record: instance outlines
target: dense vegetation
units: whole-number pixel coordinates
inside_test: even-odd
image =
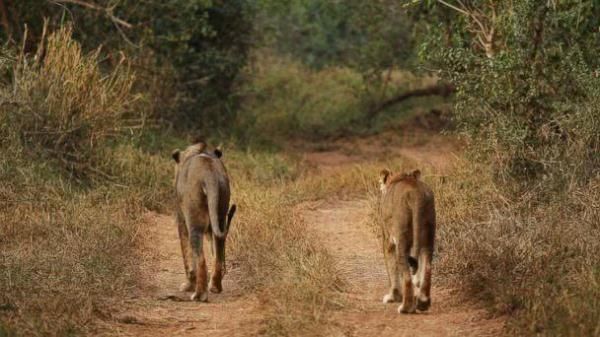
[[[464,224],[463,235],[455,237],[463,246],[454,252],[457,259],[452,264],[457,272],[464,272],[460,259],[471,261],[468,268],[480,271],[468,275],[473,290],[505,312],[515,313],[511,328],[517,335],[522,333],[566,336],[595,335],[600,331],[596,317],[600,312],[598,297],[599,264],[592,251],[598,251],[600,215],[597,208],[600,159],[600,81],[599,72],[600,33],[599,28],[600,4],[589,1],[570,1],[552,2],[528,0],[515,2],[470,1],[466,2],[433,2],[420,8],[422,16],[439,18],[445,23],[428,27],[437,34],[429,34],[424,46],[429,52],[426,58],[440,70],[440,76],[456,85],[455,117],[461,131],[469,138],[471,155],[490,164],[487,173],[494,179],[489,183],[498,191],[478,200],[490,202],[484,208],[483,224],[476,229]],[[494,249],[483,247],[475,238],[482,239]],[[471,205],[477,210],[484,205]]]
[[[306,191],[343,190],[347,177],[338,177],[328,187],[305,179],[301,166],[291,157],[272,152],[294,139],[324,140],[334,137],[375,133],[397,127],[406,118],[433,108],[447,110],[450,103],[456,132],[469,144],[465,162],[453,171],[448,184],[435,186],[445,207],[441,212],[447,227],[441,231],[439,270],[445,281],[484,301],[494,313],[509,315],[509,332],[515,335],[590,336],[600,333],[600,265],[596,256],[600,248],[600,58],[600,3],[578,0],[552,1],[428,0],[416,1],[250,1],[192,0],[160,1],[0,0],[0,286],[0,335],[67,335],[90,332],[89,322],[104,316],[112,298],[136,286],[136,263],[115,256],[143,256],[145,238],[138,235],[141,215],[148,209],[168,211],[170,192],[168,152],[198,131],[231,147],[238,166],[232,167],[232,175],[250,178],[238,187],[242,199],[282,226],[261,235],[303,242],[291,233],[302,224],[268,205],[287,206],[313,197]],[[316,285],[315,279],[337,286],[338,281],[305,274],[296,264],[305,254],[318,271],[331,268],[326,254],[313,247],[280,243],[273,249],[279,256],[288,252],[289,260],[276,264],[279,280],[295,274],[306,293],[290,282],[281,284],[271,302],[273,335],[320,322],[320,318],[308,314],[295,321],[286,316],[335,306],[317,299],[335,289]],[[232,248],[253,270],[272,268],[268,246],[242,250],[242,238]],[[393,100],[406,92],[443,85],[455,94],[451,100],[431,96],[417,100]],[[287,197],[272,181],[293,184],[298,190]],[[246,287],[256,291],[267,285],[249,277]],[[361,180],[370,179],[367,167],[350,174]],[[243,217],[239,229],[259,220]],[[259,189],[263,199],[248,198]],[[364,193],[373,187],[354,187]],[[300,309],[291,313],[289,303]]]

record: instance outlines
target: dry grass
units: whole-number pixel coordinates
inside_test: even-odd
[[[133,287],[137,287],[141,254],[147,246],[142,215],[149,208],[164,210],[170,195],[170,167],[162,157],[145,154],[129,146],[122,145],[111,151],[105,159],[113,164],[114,182],[96,183],[92,189],[62,178],[62,170],[43,162],[31,162],[26,159],[15,159],[4,162],[0,170],[0,244],[2,248],[0,256],[0,328],[13,330],[20,335],[35,336],[62,336],[89,332],[96,319],[110,317],[112,298],[126,294]]]
[[[53,336],[76,335],[92,331],[94,320],[110,317],[112,299],[126,294],[133,287],[137,287],[140,259],[147,248],[142,214],[149,208],[164,210],[170,195],[170,167],[163,158],[142,153],[132,147],[123,145],[113,150],[105,159],[113,164],[114,181],[98,182],[91,188],[63,178],[61,169],[41,160],[32,162],[25,158],[4,161],[0,171],[0,243],[1,247],[0,260],[0,330],[13,331],[25,336]]]
[[[597,319],[600,315],[599,286],[600,277],[597,253],[600,249],[599,180],[593,180],[586,186],[569,186],[561,193],[554,196],[551,202],[536,202],[533,195],[523,194],[510,197],[500,192],[492,180],[490,171],[474,163],[462,163],[443,183],[438,181],[433,185],[437,195],[439,226],[436,272],[442,280],[462,290],[467,298],[484,300],[497,314],[508,314],[510,318],[508,329],[511,335],[567,336],[592,336],[600,334],[600,325]]]
[[[30,154],[41,155],[57,159],[68,170],[77,174],[90,173],[90,162],[94,157],[94,151],[105,139],[121,134],[122,131],[130,129],[131,121],[125,117],[136,120],[139,113],[132,113],[142,107],[136,105],[140,96],[131,91],[135,78],[124,57],[109,73],[99,70],[100,49],[88,55],[84,54],[79,44],[71,38],[72,33],[70,28],[62,28],[40,43],[39,50],[45,51],[34,57],[20,53],[12,64],[5,64],[12,76],[10,84],[0,92],[0,124],[12,143],[17,143]]]
[[[108,73],[99,70],[98,51],[85,56],[67,28],[48,36],[43,61],[22,54],[2,66],[12,75],[11,81],[0,86],[0,155],[3,159],[0,163],[0,257],[0,335],[47,336],[77,335],[91,331],[95,319],[109,317],[111,300],[123,294],[136,285],[139,263],[134,263],[145,240],[140,217],[147,208],[163,209],[169,184],[163,159],[134,148],[131,139],[121,136],[122,129],[134,115],[132,109],[139,96],[130,90],[134,79],[124,62]],[[118,135],[120,145],[106,142]]]
[[[140,204],[134,199],[126,199],[103,202],[104,196],[89,194],[71,200],[59,198],[37,202],[22,202],[6,206],[0,214],[2,224],[2,274],[0,278],[1,300],[3,306],[2,323],[23,335],[33,336],[40,335],[68,335],[84,331],[92,320],[109,311],[107,302],[111,296],[122,294],[134,284],[135,267],[127,256],[134,257],[143,237],[139,235],[141,227],[138,217],[142,209]],[[125,257],[117,260],[115,256]]]
[[[240,208],[229,240],[230,251],[239,262],[243,275],[240,286],[252,292],[257,292],[267,311],[267,327],[265,334],[272,336],[318,334],[317,328],[328,320],[326,312],[336,306],[336,297],[334,291],[342,285],[342,281],[331,271],[335,269],[333,261],[324,248],[319,246],[312,233],[305,231],[305,226],[297,207],[307,193],[297,183],[300,178],[298,172],[303,170],[297,160],[278,154],[239,152],[226,152],[228,166],[233,182],[234,200]],[[279,169],[273,170],[273,165]]]

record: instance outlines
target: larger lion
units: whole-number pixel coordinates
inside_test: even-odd
[[[225,268],[225,241],[236,208],[234,204],[229,209],[230,195],[229,179],[225,168],[221,160],[221,151],[217,150],[210,152],[206,151],[207,146],[204,142],[198,141],[181,151],[177,150],[173,152],[172,156],[176,163],[175,170],[176,216],[186,276],[187,280],[181,287],[182,291],[195,291],[191,296],[191,300],[207,301],[208,296],[207,291],[208,281],[207,268],[203,252],[203,238],[205,234],[209,240],[215,260],[210,285],[210,292],[218,293],[222,291],[222,279]]]
[[[431,301],[430,295],[431,285],[431,263],[434,249],[435,229],[436,224],[434,198],[432,190],[424,183],[419,180],[420,171],[392,175],[390,171],[384,169],[380,174],[381,201],[380,206],[380,221],[383,237],[383,250],[390,283],[390,289],[383,299],[383,303],[403,301],[397,310],[401,313],[413,313],[417,309],[424,311],[430,307]]]

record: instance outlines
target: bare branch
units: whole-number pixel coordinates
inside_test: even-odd
[[[454,5],[444,0],[436,0],[441,4],[456,11],[465,16],[469,19],[471,28],[468,30],[475,35],[475,41],[477,41],[485,51],[487,57],[490,58],[494,56],[495,25],[496,19],[496,5],[492,1],[489,5],[491,9],[491,17],[482,10],[478,8],[466,5],[462,0],[455,0],[459,5]]]
[[[466,11],[455,6],[446,2],[443,0],[436,0],[440,3],[463,14],[467,16],[470,16],[470,13],[466,12]]]
[[[132,28],[133,25],[113,15],[114,6],[107,8],[102,7],[96,4],[87,2],[82,0],[47,0],[50,2],[57,4],[64,4],[68,3],[91,9],[105,13],[113,23],[117,24],[128,29]]]
[[[76,5],[101,12],[103,12],[111,21],[117,30],[119,34],[126,42],[137,48],[140,47],[134,43],[129,39],[125,33],[122,28],[126,28],[129,29],[133,27],[133,25],[113,15],[114,8],[116,7],[116,4],[105,8],[93,3],[88,2],[81,0],[47,0],[50,2],[63,7],[67,4],[72,4]]]

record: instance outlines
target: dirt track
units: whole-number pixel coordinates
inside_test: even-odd
[[[435,270],[432,294],[432,306],[429,312],[412,315],[401,315],[396,312],[398,304],[382,304],[381,300],[387,288],[387,277],[378,240],[367,225],[368,207],[366,200],[351,200],[330,199],[300,205],[307,227],[314,232],[335,259],[338,268],[349,285],[344,296],[348,304],[341,310],[335,312],[332,319],[336,326],[327,330],[341,336],[496,336],[501,333],[502,319],[485,319],[485,313],[455,300],[450,289],[435,287]],[[147,286],[127,300],[125,310],[115,314],[113,321],[106,326],[104,335],[133,336],[259,336],[265,329],[260,305],[254,294],[244,293],[236,286],[236,280],[241,276],[235,267],[235,261],[228,261],[228,272],[224,281],[224,293],[216,295],[209,293],[209,303],[190,302],[185,294],[175,291],[184,279],[177,232],[170,216],[148,213],[147,222],[153,234],[153,244],[160,255],[147,269]],[[408,157],[418,163],[427,163],[442,169],[446,166],[451,155],[446,147],[426,145],[399,148],[396,154]],[[342,169],[347,165],[360,161],[360,157],[350,156],[339,150],[322,153],[306,153],[305,159],[320,168],[319,172],[326,172],[331,169]],[[361,143],[350,146],[363,146],[376,155],[385,155],[385,151],[377,153],[378,144]]]
[[[306,223],[319,233],[319,236],[336,260],[338,268],[350,285],[348,292],[344,294],[349,304],[347,308],[335,313],[334,322],[341,328],[340,336],[491,336],[497,336],[502,326],[502,320],[485,320],[485,312],[459,303],[452,298],[451,290],[435,287],[435,274],[432,295],[432,306],[428,312],[411,315],[401,315],[397,313],[398,303],[384,304],[380,301],[387,290],[387,275],[379,242],[367,225],[368,205],[364,200],[341,200],[336,199],[314,204],[311,209],[305,212]]]
[[[146,221],[151,231],[152,243],[159,255],[152,264],[144,268],[148,273],[144,277],[146,286],[125,303],[125,310],[115,315],[116,324],[108,324],[104,335],[117,336],[158,336],[162,337],[181,336],[254,336],[260,334],[262,318],[257,299],[251,294],[244,294],[236,285],[241,273],[234,267],[236,261],[228,260],[228,272],[223,282],[224,291],[220,294],[209,294],[208,304],[189,301],[190,294],[178,291],[180,284],[185,280],[179,240],[176,227],[171,216],[148,213]],[[206,252],[207,261],[211,267],[210,253]]]

